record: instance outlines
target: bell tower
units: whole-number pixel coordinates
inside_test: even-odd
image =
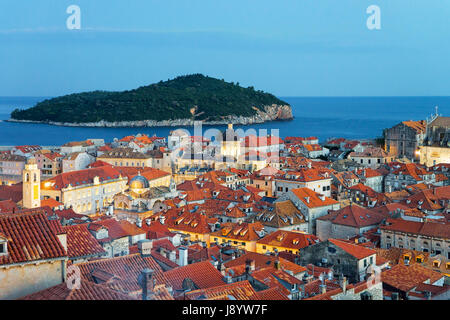
[[[28,158],[27,162],[23,171],[23,195],[22,206],[25,208],[33,208],[40,207],[40,171],[37,166],[36,159],[34,158]]]

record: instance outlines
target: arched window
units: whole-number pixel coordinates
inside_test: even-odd
[[[25,182],[29,182],[30,178],[29,180],[29,173],[26,173],[25,178]]]
[[[33,175],[33,182],[37,182],[37,175],[35,172]]]

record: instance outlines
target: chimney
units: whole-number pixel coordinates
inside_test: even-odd
[[[279,270],[280,268],[280,262],[278,259],[274,261],[274,265],[275,269]]]
[[[225,275],[223,279],[224,282],[228,284],[232,283],[232,277],[229,275]]]
[[[144,257],[146,257],[150,256],[152,248],[153,248],[153,243],[151,240],[147,239],[143,239],[143,240],[138,241],[138,250],[140,254]]]
[[[174,250],[170,252],[169,255],[169,260],[173,262],[176,262],[176,250]]]
[[[142,289],[142,300],[153,300],[155,281],[154,277],[153,276],[154,271],[152,269],[146,268],[141,273],[138,278],[138,281]]]
[[[310,203],[310,197],[308,196],[309,197],[305,197],[306,202],[309,203]]]
[[[144,220],[146,221],[146,225],[149,226],[151,225],[151,219],[147,218],[149,219]]]
[[[181,266],[186,266],[188,263],[188,249],[185,247],[180,247],[179,250],[179,263],[177,263]]]
[[[343,294],[346,294],[347,286],[347,278],[345,277],[341,277],[340,280],[340,287],[342,288],[343,292]]]
[[[160,218],[160,222],[163,226],[165,222],[165,216],[161,215]]]
[[[326,292],[326,288],[328,287],[324,284],[320,284],[319,286],[320,292],[320,294],[325,294]]]
[[[142,228],[142,219],[140,219],[139,216],[136,220],[136,226],[140,228]]]

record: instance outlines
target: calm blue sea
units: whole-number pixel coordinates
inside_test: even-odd
[[[321,142],[331,137],[343,137],[351,139],[357,139],[374,138],[382,135],[382,129],[390,127],[403,120],[420,120],[430,116],[430,114],[435,112],[435,106],[439,106],[439,113],[445,116],[450,116],[450,97],[316,97],[280,97],[292,105],[295,120],[290,121],[272,122],[249,126],[236,126],[246,130],[250,128],[267,130],[278,129],[281,137],[290,136],[318,136]],[[42,145],[60,145],[69,141],[76,141],[91,138],[103,138],[106,142],[131,134],[144,133],[150,135],[167,136],[174,127],[134,128],[99,128],[65,127],[37,124],[31,124],[0,122],[0,146],[9,145],[35,144]],[[0,119],[9,119],[10,112],[16,108],[27,108],[49,97],[0,97]],[[186,128],[193,134],[193,128]],[[205,125],[203,129],[209,129]]]

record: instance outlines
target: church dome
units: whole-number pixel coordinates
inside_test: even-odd
[[[130,181],[130,188],[133,189],[142,189],[149,188],[149,183],[147,179],[139,174],[137,176],[133,177]]]

